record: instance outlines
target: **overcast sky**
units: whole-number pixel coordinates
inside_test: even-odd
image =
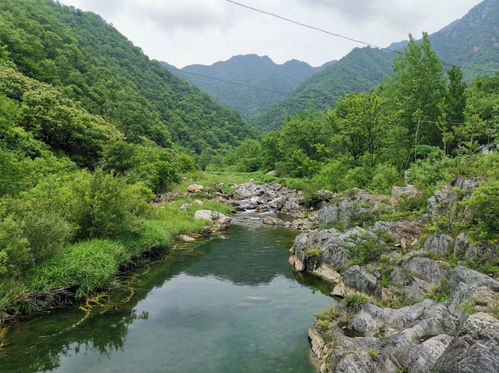
[[[277,64],[292,59],[298,59],[316,66],[343,56],[359,44],[330,36],[239,7],[223,0],[61,0],[60,2],[99,14],[144,51],[149,57],[167,62],[179,67],[191,64],[208,64],[227,59],[234,55],[254,53],[271,57]],[[387,46],[392,42],[406,39],[408,31],[419,37],[422,31],[434,32],[461,17],[482,0],[235,0],[242,3],[333,32],[369,42],[375,45]]]

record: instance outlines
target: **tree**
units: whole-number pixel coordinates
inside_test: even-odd
[[[466,84],[463,80],[463,74],[461,69],[453,64],[447,72],[449,82],[446,97],[446,119],[447,125],[445,126],[444,137],[444,143],[447,143],[448,149],[445,149],[449,151],[455,148],[457,144],[454,133],[455,133],[455,127],[463,124],[464,120],[464,113],[466,105]],[[447,136],[448,141],[445,141]]]
[[[344,98],[338,101],[334,112],[330,115],[330,119],[333,124],[335,135],[335,143],[339,145],[357,161],[367,152],[371,165],[375,163],[375,157],[381,147],[386,131],[386,123],[382,120],[383,113],[382,109],[383,103],[383,99],[374,93],[347,94]]]
[[[408,128],[408,135],[413,138],[415,144],[425,144],[438,146],[442,145],[441,125],[445,116],[444,106],[445,102],[445,83],[441,64],[436,53],[431,48],[431,44],[427,33],[423,33],[423,40],[419,43],[409,34],[410,40],[402,55],[396,56],[393,67],[395,74],[392,82],[394,86],[390,91],[393,95],[394,109],[400,112],[401,123]]]

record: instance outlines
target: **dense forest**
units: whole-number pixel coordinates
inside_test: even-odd
[[[232,57],[226,61],[218,62],[210,66],[200,65],[190,65],[179,70],[165,63],[161,63],[168,68],[171,73],[190,82],[209,94],[218,102],[229,108],[236,110],[248,121],[272,105],[282,100],[299,86],[308,77],[321,71],[325,66],[313,67],[302,61],[292,60],[281,65],[274,63],[268,56],[246,55]],[[213,80],[202,76],[214,77]],[[252,86],[265,89],[259,89],[251,88]],[[232,84],[226,81],[237,82]]]
[[[217,105],[205,94],[169,73],[156,61],[152,61],[114,28],[97,15],[57,4],[50,0],[5,0],[0,3],[0,46],[23,74],[60,88],[70,98],[77,100],[90,113],[102,116],[107,120],[118,126],[131,142],[138,142],[140,137],[145,137],[161,146],[171,147],[172,140],[198,153],[207,146],[216,147],[235,144],[252,133],[250,127],[234,112]]]
[[[338,62],[306,80],[297,90],[280,102],[275,104],[265,111],[251,120],[253,126],[263,132],[281,128],[286,120],[300,110],[311,108],[319,110],[326,110],[332,108],[337,100],[344,94],[366,91],[370,90],[382,83],[386,77],[392,74],[391,66],[396,55],[406,46],[407,41],[391,44],[385,51],[374,48],[355,49]],[[496,46],[497,42],[497,20],[499,16],[499,2],[492,0],[486,0],[476,6],[463,18],[455,21],[441,30],[429,36],[432,45],[447,69],[453,64],[461,66],[466,81],[471,81],[476,75],[489,75],[498,70],[499,50]]]

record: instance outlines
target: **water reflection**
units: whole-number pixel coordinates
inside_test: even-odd
[[[199,245],[195,251],[185,251],[145,270],[134,285],[133,296],[129,289],[115,292],[108,301],[93,308],[91,315],[85,322],[60,334],[56,333],[73,325],[85,315],[76,307],[55,312],[39,319],[14,325],[7,333],[8,347],[0,352],[0,372],[124,372],[132,371],[151,372],[163,371],[174,372],[305,372],[313,370],[308,358],[308,346],[306,331],[313,319],[313,314],[330,305],[331,299],[296,282],[287,264],[288,249],[294,233],[282,230],[233,226],[227,240],[215,240]],[[298,279],[327,292],[316,279],[305,277]]]

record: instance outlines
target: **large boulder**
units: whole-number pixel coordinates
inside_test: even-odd
[[[373,232],[387,232],[389,236],[393,237],[393,245],[400,246],[404,249],[415,245],[421,235],[425,233],[426,229],[422,223],[417,221],[391,221],[387,222],[383,221],[377,221],[374,225],[370,230]]]
[[[406,261],[402,266],[411,276],[418,278],[430,284],[440,284],[441,280],[448,276],[447,263],[443,261],[431,259],[431,258],[415,256]]]
[[[495,317],[490,314],[484,313],[477,313],[468,317],[454,339],[432,367],[430,371],[442,373],[495,373],[499,372],[499,322]]]
[[[341,281],[334,289],[332,295],[343,297],[350,295],[355,295],[356,293],[379,298],[381,297],[382,288],[377,282],[377,278],[372,274],[363,269],[359,266],[355,265],[344,271]]]
[[[259,196],[265,194],[265,188],[260,185],[256,184],[252,182],[247,182],[237,186],[234,192],[235,195],[242,198],[250,198],[255,196]]]
[[[187,191],[190,193],[196,193],[200,192],[204,190],[204,188],[202,185],[194,184],[193,184],[188,186]]]
[[[195,220],[196,219],[202,219],[207,221],[207,222],[216,224],[221,226],[225,226],[230,224],[232,220],[231,218],[219,212],[214,211],[210,210],[197,210],[194,215]]]
[[[449,254],[454,244],[454,240],[451,236],[444,234],[441,230],[437,230],[427,238],[424,244],[424,250],[434,253],[438,255],[445,256]]]
[[[414,186],[412,185],[408,185],[404,187],[398,186],[394,186],[392,189],[391,197],[390,199],[390,203],[395,204],[399,202],[402,197],[402,196],[406,198],[413,198],[421,196],[421,192]]]

